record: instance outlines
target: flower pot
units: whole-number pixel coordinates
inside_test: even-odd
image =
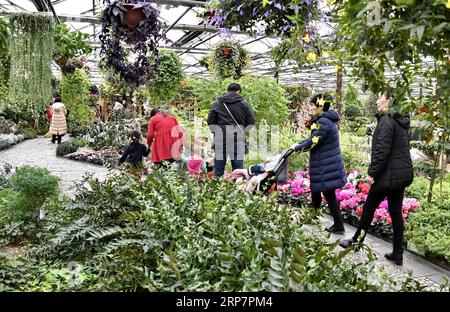
[[[122,6],[126,8],[128,11],[124,13],[122,24],[128,26],[129,29],[133,29],[137,27],[144,17],[144,14],[142,8],[134,9],[134,5],[130,4],[122,4]]]
[[[232,54],[232,48],[226,47],[221,47],[220,49],[222,53],[222,55],[226,58],[230,58]]]

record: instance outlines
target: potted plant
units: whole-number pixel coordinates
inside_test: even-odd
[[[208,69],[213,73],[220,78],[233,78],[238,79],[243,76],[243,71],[251,64],[250,59],[247,51],[244,49],[236,42],[228,40],[225,40],[220,42],[213,48],[211,53],[210,58]]]
[[[127,26],[131,29],[133,29],[137,27],[144,17],[144,15],[143,11],[141,7],[136,8],[135,9],[133,4],[121,4],[126,10],[126,11],[123,16],[122,24]]]
[[[159,15],[159,11],[148,2],[141,2],[137,0],[129,0],[117,1],[105,0],[106,6],[102,18],[102,32],[99,37],[101,42],[101,51],[100,53],[103,58],[104,67],[118,73],[124,81],[136,87],[148,83],[152,78],[158,63],[158,42],[163,36],[161,28],[161,23],[158,19]],[[133,55],[133,61],[129,58]]]
[[[232,48],[225,46],[221,46],[220,49],[222,51],[222,55],[226,58],[230,58],[232,54],[233,51]]]

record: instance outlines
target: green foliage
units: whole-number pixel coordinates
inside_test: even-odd
[[[83,137],[83,138],[88,145],[96,150],[100,150],[104,147],[111,147],[112,149],[117,151],[125,148],[128,144],[129,139],[128,136],[129,131],[131,131],[133,121],[129,120],[121,120],[113,121],[111,120],[107,123],[101,121],[91,126]]]
[[[74,141],[75,140],[71,140],[63,142],[57,146],[56,155],[60,157],[62,157],[68,154],[70,154],[76,152],[79,147]]]
[[[103,79],[100,87],[101,93],[102,98],[112,102],[116,96],[122,96],[128,94],[132,94],[136,88],[131,85],[121,78],[120,74],[112,72],[110,69],[106,70],[100,61],[99,67],[101,70],[103,75]]]
[[[448,263],[450,263],[450,251],[448,247],[450,244],[450,199],[442,202],[433,204],[426,204],[422,205],[421,209],[411,215],[408,219],[406,226],[405,236],[409,245],[411,243],[424,249],[429,256],[433,256],[444,260]]]
[[[76,152],[78,149],[87,145],[87,141],[85,139],[81,138],[75,138],[77,139],[72,139],[61,143],[58,146],[56,153],[57,156],[62,157],[69,154]]]
[[[17,169],[11,177],[8,186],[11,188],[6,188],[0,191],[0,240],[5,240],[10,242],[19,241],[24,238],[30,239],[34,239],[38,238],[39,228],[39,211],[43,206],[47,199],[55,197],[58,193],[58,185],[59,179],[51,175],[48,170],[26,166]]]
[[[286,91],[287,97],[290,101],[289,108],[293,110],[298,111],[300,110],[301,105],[305,104],[305,102],[308,98],[312,96],[312,92],[308,87],[304,86],[283,86],[283,87]]]
[[[55,46],[54,59],[63,58],[67,60],[81,55],[88,55],[92,53],[92,46],[88,42],[91,36],[88,34],[77,31],[71,31],[65,23],[63,23],[54,25],[54,40]]]
[[[28,127],[20,130],[20,132],[24,135],[25,139],[33,139],[37,137],[37,132],[34,128]]]
[[[54,97],[61,96],[61,80],[53,76],[51,81],[52,89],[52,96]]]
[[[76,69],[74,73],[70,74],[65,74],[62,76],[61,87],[61,95],[63,103],[65,104],[70,113],[68,117],[69,121],[73,121],[82,125],[83,126],[87,126],[91,120],[93,112],[91,107],[89,106],[90,102],[89,94],[90,90],[90,83],[88,74],[83,69]]]
[[[448,48],[450,44],[450,11],[446,2],[441,0],[408,1],[408,5],[404,5],[406,1],[389,0],[380,2],[356,1],[336,1],[335,13],[339,16],[339,36],[347,40],[342,40],[340,55],[344,62],[351,64],[351,74],[364,82],[365,89],[370,89],[374,94],[378,94],[385,90],[388,85],[394,86],[393,95],[394,100],[392,109],[402,112],[420,112],[425,123],[422,127],[423,135],[427,144],[436,143],[436,156],[434,160],[437,164],[450,149],[448,143],[450,136],[450,129],[448,121],[450,117],[450,63],[448,59]],[[418,97],[413,96],[413,85],[417,81],[421,91]],[[434,63],[430,66],[425,66],[426,58],[432,59]],[[387,79],[385,74],[387,70],[395,74]],[[435,135],[436,131],[440,131],[440,135]],[[433,193],[431,186],[429,196]]]
[[[52,94],[51,83],[52,74],[50,66],[52,59],[53,35],[52,31],[51,18],[32,14],[17,14],[10,17],[9,22],[11,34],[10,47],[10,56],[11,64],[9,84],[9,103],[10,109],[16,113],[18,118],[34,122],[37,126],[43,117],[42,113],[50,102]]]
[[[6,106],[6,101],[8,93],[8,86],[10,65],[8,44],[9,38],[9,30],[8,25],[4,19],[0,17],[0,110],[5,104]]]
[[[9,34],[8,25],[6,21],[1,17],[0,18],[0,58],[1,58],[8,54],[8,46]]]
[[[178,93],[180,91],[181,83],[184,77],[183,70],[183,66],[180,58],[176,52],[168,50],[162,50],[159,54],[159,60],[157,69],[154,74],[154,78],[151,83],[147,86],[146,91],[152,103],[159,106],[162,103],[169,103]]]
[[[368,155],[368,151],[367,146],[364,146],[366,141],[365,137],[359,137],[347,132],[340,132],[340,139],[341,151],[346,169],[349,170],[363,170],[369,165],[370,161]],[[364,152],[367,155],[364,158]]]
[[[345,257],[350,250],[335,253],[338,243],[329,244],[322,238],[310,234],[305,225],[318,226],[317,212],[292,210],[289,206],[277,205],[276,198],[257,195],[253,197],[242,196],[241,191],[233,184],[215,180],[199,181],[169,172],[154,172],[142,183],[137,182],[132,176],[120,175],[102,182],[90,179],[79,184],[77,198],[63,204],[60,209],[49,214],[41,244],[32,250],[32,254],[49,264],[58,261],[75,261],[83,263],[83,267],[78,273],[90,275],[81,284],[79,288],[86,291],[259,291],[269,290],[290,291],[359,291],[418,290],[418,286],[410,281],[396,282],[374,264],[374,256],[369,252],[369,263],[364,265],[352,264]]]
[[[58,178],[51,175],[47,169],[24,166],[25,167],[18,168],[11,178],[11,185],[13,189],[23,194],[36,203],[35,208],[39,206],[49,197],[57,194],[58,190]]]
[[[289,101],[285,91],[275,80],[265,77],[263,78],[251,76],[247,76],[238,80],[230,79],[219,80],[203,79],[191,79],[189,82],[192,87],[194,96],[198,99],[198,107],[203,111],[201,116],[206,119],[208,112],[211,107],[212,103],[226,91],[229,84],[235,82],[241,84],[241,94],[254,111],[257,125],[264,121],[271,125],[282,125],[286,122],[290,112],[288,108]]]
[[[239,79],[243,76],[243,71],[249,66],[251,61],[249,57],[248,52],[243,48],[236,42],[228,40],[223,40],[215,45],[212,50],[211,54],[209,58],[209,64],[208,69],[220,79],[230,78]],[[222,51],[225,49],[232,49],[228,57],[226,54],[227,52]]]

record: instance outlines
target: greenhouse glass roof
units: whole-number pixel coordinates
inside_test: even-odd
[[[167,38],[177,44],[173,45],[160,41],[160,47],[177,51],[183,62],[185,73],[189,75],[209,77],[209,73],[199,62],[209,52],[213,45],[222,39],[223,33],[212,27],[205,26],[201,17],[206,0],[155,0],[151,2],[161,11],[160,18],[165,24]],[[102,11],[103,0],[0,0],[0,15],[5,15],[22,12],[42,12],[69,24],[72,29],[82,31],[92,36],[91,43],[94,48],[94,52],[88,59],[91,69],[91,79],[94,84],[99,84],[101,79],[99,71],[96,64],[99,59],[100,44],[98,37],[101,26],[99,17]],[[261,76],[268,76],[273,77],[275,72],[275,63],[270,59],[269,51],[281,41],[277,38],[271,38],[264,36],[251,36],[234,31],[230,36],[241,43],[245,48],[251,52],[252,62],[250,73]],[[324,66],[317,68],[305,68],[299,72],[295,71],[294,67],[286,64],[279,70],[279,79],[281,83],[296,85],[304,85],[316,90],[333,89],[336,85],[336,73],[335,66]],[[321,36],[327,36],[333,32],[333,25],[327,24],[319,25]],[[58,75],[58,66],[54,63],[53,69]],[[344,85],[351,78],[343,77]]]

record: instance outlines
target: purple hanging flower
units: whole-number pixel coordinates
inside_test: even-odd
[[[256,16],[258,10],[257,7],[254,7],[252,13],[253,18],[255,16]]]
[[[295,14],[298,14],[299,12],[299,7],[297,5],[293,6],[291,4],[290,8],[293,9]]]
[[[283,8],[282,4],[278,3],[276,3],[275,2],[274,7],[280,10],[284,10],[284,6]]]

